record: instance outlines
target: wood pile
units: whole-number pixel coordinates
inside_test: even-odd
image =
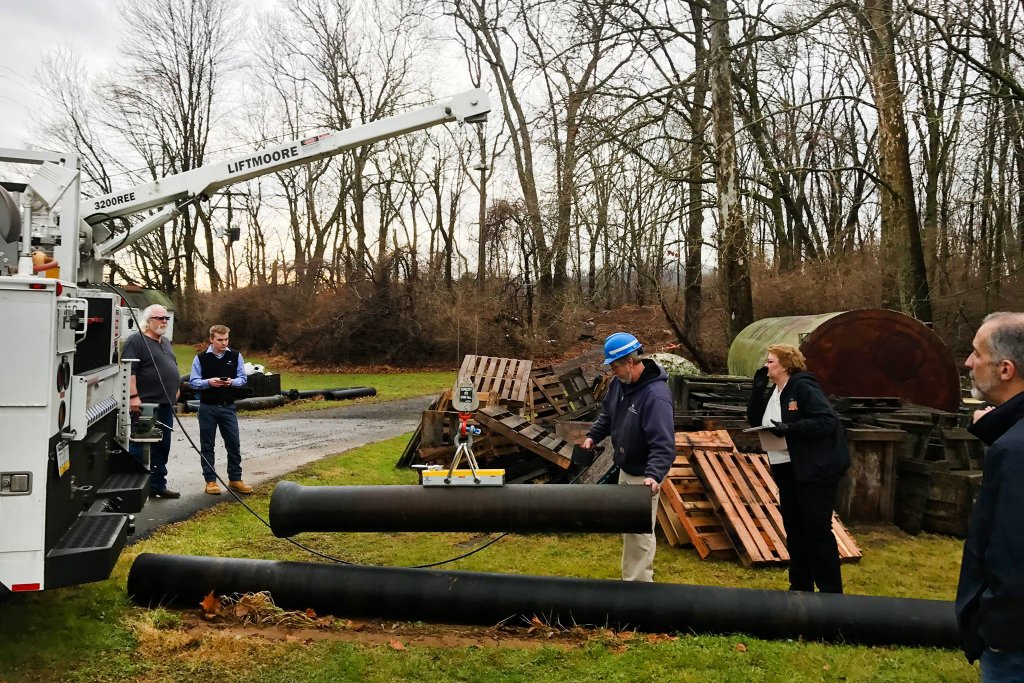
[[[771,476],[766,456],[737,452],[727,431],[681,432],[676,435],[676,459],[663,485],[659,499],[658,522],[671,546],[693,545],[701,557],[738,557],[745,566],[761,566],[788,562],[789,558],[778,500],[778,490]],[[835,513],[832,529],[838,543],[841,562],[859,561],[862,553]]]
[[[594,385],[585,378],[581,367],[559,374],[550,366],[536,367],[530,360],[468,355],[464,358],[458,377],[473,381],[480,404],[473,417],[483,434],[474,438],[473,450],[481,467],[505,469],[508,483],[538,480],[567,480],[583,471],[583,465],[573,465],[573,446],[581,440],[578,431],[571,433],[559,427],[577,420],[596,417],[599,404]],[[424,413],[420,424],[398,462],[399,468],[418,464],[435,464],[448,466],[454,456],[458,414],[451,406],[451,389],[445,389]]]

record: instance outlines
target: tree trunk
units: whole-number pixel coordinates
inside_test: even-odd
[[[716,148],[716,176],[720,229],[719,252],[719,273],[724,289],[730,341],[744,328],[754,321],[749,262],[750,237],[748,224],[742,210],[736,149],[732,78],[730,58],[731,52],[726,1],[722,0],[709,0],[711,89],[713,117],[713,137]]]

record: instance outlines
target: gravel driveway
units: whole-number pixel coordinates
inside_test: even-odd
[[[426,396],[372,404],[356,404],[314,411],[252,416],[239,412],[239,423],[244,481],[254,486],[292,471],[304,464],[345,450],[413,431],[421,420],[421,414],[435,397]],[[182,429],[199,445],[198,422],[194,414],[180,416],[180,424],[175,425],[168,468],[169,488],[181,492],[182,497],[176,500],[150,499],[144,509],[136,515],[136,533],[132,540],[141,540],[162,525],[186,519],[199,510],[234,498],[225,492],[219,496],[205,494],[199,456],[182,433]],[[226,457],[219,434],[215,467],[226,482]],[[395,461],[401,455],[396,450]]]

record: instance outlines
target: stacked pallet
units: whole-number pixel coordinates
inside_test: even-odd
[[[692,544],[703,559],[713,556],[737,556],[746,567],[788,562],[789,558],[778,500],[778,490],[771,476],[765,455],[738,453],[726,430],[676,433],[677,457],[662,487],[657,518],[671,546]],[[860,550],[837,516],[833,514],[833,532],[836,537],[842,561],[857,561],[861,556]]]
[[[574,441],[559,434],[559,425],[596,411],[598,403],[580,368],[558,375],[551,367],[535,368],[530,360],[466,355],[459,371],[460,381],[471,381],[481,404],[473,416],[483,434],[474,438],[473,449],[479,463],[484,466],[506,469],[506,480],[511,482],[563,476],[572,466]],[[423,414],[421,422],[398,462],[398,467],[408,467],[415,464],[448,465],[454,456],[458,414],[451,406],[451,390],[444,390]]]

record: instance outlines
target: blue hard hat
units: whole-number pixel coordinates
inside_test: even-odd
[[[640,343],[634,335],[624,332],[616,332],[607,337],[604,344],[604,350],[605,358],[603,362],[607,365],[635,351],[639,351],[643,348]]]

